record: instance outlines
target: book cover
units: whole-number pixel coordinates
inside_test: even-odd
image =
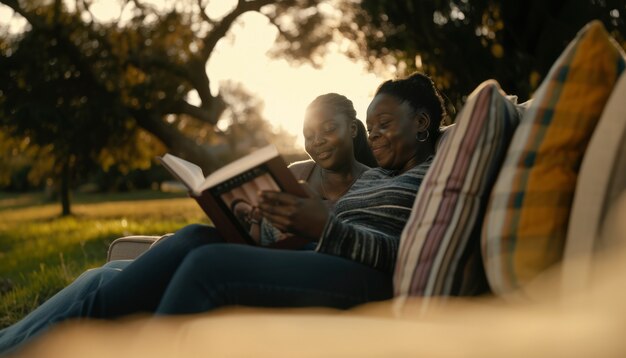
[[[213,223],[226,242],[254,245],[259,245],[261,232],[261,218],[258,208],[258,193],[263,190],[282,191],[306,198],[306,193],[287,166],[284,160],[277,151],[274,146],[270,145],[260,149],[221,168],[205,178],[197,165],[170,154],[157,159],[180,181],[189,189],[190,196],[194,198]],[[308,241],[297,237],[290,236],[286,239],[277,241],[270,246],[277,248],[296,248],[303,245]]]

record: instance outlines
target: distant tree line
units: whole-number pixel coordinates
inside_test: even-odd
[[[330,42],[338,43],[348,56],[364,60],[371,71],[399,76],[418,69],[432,76],[448,96],[451,107],[459,108],[470,91],[486,78],[499,80],[504,90],[525,100],[530,97],[558,55],[584,24],[592,19],[600,19],[620,44],[624,45],[626,0],[511,0],[503,1],[481,0],[360,0],[238,0],[227,13],[216,16],[207,11],[209,0],[183,0],[162,11],[142,0],[121,0],[120,6],[132,15],[127,22],[96,22],[89,0],[0,0],[28,23],[23,33],[11,35],[5,27],[0,31],[0,188],[25,179],[37,186],[45,181],[52,182],[59,190],[64,215],[71,213],[69,192],[80,183],[111,172],[126,175],[137,170],[148,170],[155,154],[169,151],[201,164],[206,171],[211,171],[236,156],[271,141],[293,146],[294,138],[283,132],[275,132],[260,114],[262,103],[233,82],[213,94],[205,67],[219,42],[243,14],[257,11],[279,30],[272,56],[284,58],[295,64],[305,62],[319,67]]]

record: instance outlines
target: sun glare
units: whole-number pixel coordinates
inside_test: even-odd
[[[305,107],[318,95],[331,92],[343,94],[353,101],[359,119],[364,121],[366,109],[376,87],[384,79],[367,72],[363,63],[357,63],[340,54],[335,50],[331,50],[325,58],[322,68],[316,69],[309,65],[294,66],[282,59],[272,59],[267,54],[271,47],[276,36],[276,30],[262,15],[253,13],[242,16],[241,20],[231,28],[229,37],[221,40],[207,66],[207,70],[212,81],[212,90],[217,92],[220,82],[229,81],[240,82],[248,90],[264,100],[265,105],[263,114],[275,127],[281,127],[298,137],[297,144],[303,146],[301,128]]]
[[[295,66],[282,59],[272,59],[267,54],[274,42],[277,31],[264,16],[258,13],[247,13],[240,17],[233,26],[227,36],[219,42],[206,67],[211,82],[212,92],[217,94],[221,82],[229,81],[241,83],[245,89],[263,100],[265,109],[262,114],[274,127],[283,129],[297,136],[297,145],[303,146],[301,127],[305,108],[316,96],[331,92],[343,94],[353,101],[359,119],[364,120],[365,112],[376,86],[384,79],[366,71],[364,63],[357,63],[331,49],[325,59],[322,68],[316,69],[309,65]],[[119,4],[106,0],[92,2],[90,10],[97,21],[122,21],[130,15],[128,7],[121,15]],[[18,16],[13,16],[12,10],[5,6],[0,6],[0,26],[8,26],[12,32],[19,32],[26,24],[25,20]],[[231,9],[235,1],[211,1],[207,11],[214,17],[219,17]],[[149,0],[142,3],[148,3],[159,9],[172,4],[163,0]]]

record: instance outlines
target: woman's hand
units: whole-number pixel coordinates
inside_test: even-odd
[[[307,198],[298,197],[287,193],[268,191],[262,191],[260,198],[259,207],[264,218],[270,222],[273,226],[282,231],[292,233],[302,237],[314,240],[319,240],[329,215],[329,210],[326,204],[318,197],[314,196]]]

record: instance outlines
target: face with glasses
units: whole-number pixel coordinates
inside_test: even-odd
[[[419,143],[416,139],[417,133],[428,128],[428,116],[422,111],[416,112],[407,101],[403,101],[392,95],[382,93],[375,96],[368,108],[366,124],[368,132],[368,142],[380,167],[403,172],[417,165],[416,155]]]

